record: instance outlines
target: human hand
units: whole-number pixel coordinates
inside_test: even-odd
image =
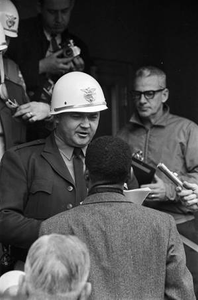
[[[151,191],[147,197],[150,200],[164,200],[166,195],[166,188],[164,182],[156,175],[154,175],[154,181],[156,181],[150,184],[147,184],[141,185],[141,188],[149,187],[151,190]]]
[[[13,117],[17,118],[21,117],[22,119],[32,123],[36,121],[42,120],[50,116],[50,108],[49,104],[41,102],[32,101],[32,102],[27,103],[19,106],[16,111]]]
[[[189,209],[191,211],[197,211],[198,209],[198,185],[194,183],[189,183],[185,181],[184,182],[183,184],[184,186],[183,190],[181,187],[176,187],[176,191],[178,196],[179,196],[181,201],[183,205]]]
[[[67,58],[61,57],[63,58],[59,57],[63,54],[63,50],[58,50],[58,51],[44,58],[39,61],[39,73],[49,73],[51,74],[62,75],[72,70],[73,65],[72,60],[74,59],[71,57]]]
[[[71,70],[74,71],[83,71],[85,66],[83,59],[79,56],[77,56],[73,58],[72,63]]]

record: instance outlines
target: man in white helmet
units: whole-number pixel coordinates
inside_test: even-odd
[[[0,174],[0,242],[7,245],[11,245],[12,253],[16,259],[24,261],[29,247],[37,239],[40,225],[42,221],[58,213],[72,208],[79,205],[84,200],[87,191],[83,174],[81,174],[81,183],[77,182],[79,174],[76,174],[74,168],[74,148],[82,150],[78,157],[79,161],[84,163],[84,158],[87,146],[93,138],[98,126],[100,115],[100,111],[107,109],[107,107],[102,89],[96,80],[88,74],[81,72],[72,72],[65,75],[58,80],[53,90],[51,108],[51,114],[54,115],[56,122],[56,128],[46,139],[33,141],[19,146],[14,147],[6,152],[2,159]]]

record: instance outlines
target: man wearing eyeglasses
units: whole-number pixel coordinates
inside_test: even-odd
[[[166,85],[166,74],[161,70],[152,66],[139,68],[136,72],[132,94],[132,98],[134,102],[135,110],[129,121],[129,123],[118,132],[118,136],[129,143],[131,147],[132,154],[139,152],[143,153],[144,162],[155,168],[159,162],[163,162],[171,171],[176,172],[181,180],[193,183],[198,183],[198,126],[193,122],[185,118],[174,115],[170,113],[169,108],[166,102],[169,96],[169,91]],[[183,205],[179,197],[176,193],[175,186],[160,170],[156,169],[153,181],[139,187],[149,186],[151,192],[143,205],[159,210],[164,211],[173,215],[179,225],[177,226],[180,233],[198,245],[198,235],[195,226],[195,220],[194,215],[197,212]],[[198,300],[198,253],[187,247],[186,249],[187,259],[187,264],[193,275],[195,286],[195,290]]]

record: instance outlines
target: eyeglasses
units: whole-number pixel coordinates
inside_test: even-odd
[[[158,93],[163,91],[164,90],[166,89],[164,88],[156,90],[150,90],[142,92],[140,91],[136,91],[134,90],[131,92],[133,100],[137,100],[136,101],[141,99],[141,95],[144,95],[145,99],[148,100],[152,100],[155,96]]]

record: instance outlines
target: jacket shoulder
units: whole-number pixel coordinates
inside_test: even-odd
[[[197,125],[194,121],[189,119],[185,117],[174,114],[169,113],[171,114],[169,114],[169,119],[172,120],[177,121],[175,122],[180,122],[186,124],[192,124],[197,126]]]
[[[36,147],[41,146],[45,144],[45,139],[39,139],[37,140],[33,140],[35,141],[28,142],[15,146],[10,149],[12,151],[17,151],[22,149]]]

